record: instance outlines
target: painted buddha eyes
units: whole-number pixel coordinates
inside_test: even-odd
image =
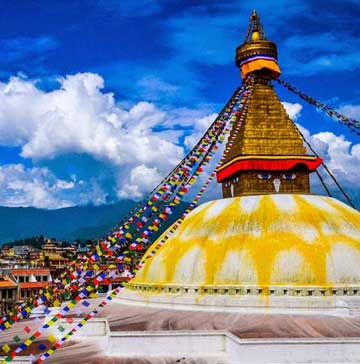
[[[273,175],[266,173],[262,173],[264,174],[258,174],[257,177],[262,180],[270,180],[272,176]],[[282,177],[285,180],[293,180],[297,177],[295,176],[297,175],[289,173],[287,174],[283,174]]]
[[[271,174],[258,174],[257,177],[262,180],[270,180],[272,176]]]
[[[283,174],[282,177],[284,180],[294,180],[296,177],[296,175],[294,174]]]

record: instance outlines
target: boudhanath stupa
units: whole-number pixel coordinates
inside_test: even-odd
[[[237,100],[239,111],[226,111],[232,122],[222,157],[213,175],[222,190],[222,198],[204,203],[187,211],[181,223],[177,221],[149,246],[138,265],[135,276],[107,300],[102,298],[89,299],[86,305],[80,305],[86,293],[67,305],[48,310],[44,325],[23,344],[20,355],[15,350],[3,360],[21,363],[37,362],[61,363],[162,364],[311,363],[360,363],[360,211],[333,197],[314,194],[311,187],[311,175],[318,175],[323,183],[319,170],[324,163],[289,116],[273,88],[281,73],[276,44],[268,39],[255,10],[251,15],[248,31],[242,44],[236,49],[235,62],[244,81]],[[26,318],[4,332],[1,344],[19,335],[20,342],[34,320]],[[55,343],[44,354],[31,348],[32,341],[37,342],[45,330],[50,331]],[[107,247],[125,237],[121,234],[110,238],[97,253],[113,257],[114,251]],[[135,249],[147,240],[150,233],[147,229],[132,244]],[[146,207],[154,209],[159,196],[154,194]],[[106,277],[108,267],[95,278],[97,284]],[[215,131],[207,141],[210,146],[219,134]],[[92,312],[90,302],[101,302]],[[81,307],[80,313],[73,315],[70,310]],[[149,218],[136,225],[140,230]],[[78,289],[76,277],[69,281]],[[95,253],[89,266],[100,257]]]
[[[323,163],[320,157],[308,153],[298,128],[289,117],[275,92],[272,82],[281,73],[277,61],[277,49],[275,44],[267,39],[256,12],[251,15],[249,30],[244,43],[236,49],[236,64],[241,70],[242,77],[253,76],[253,89],[245,119],[235,122],[232,133],[237,133],[231,142],[221,167],[217,169],[217,180],[222,186],[223,198],[203,204],[191,212],[180,227],[150,261],[146,262],[146,253],[143,259],[145,264],[120,297],[154,305],[158,304],[167,307],[180,305],[186,308],[219,310],[234,309],[255,311],[263,307],[267,312],[330,311],[341,310],[345,303],[356,310],[360,302],[360,213],[337,199],[313,194],[310,187],[310,176]],[[149,252],[157,245],[157,240]]]

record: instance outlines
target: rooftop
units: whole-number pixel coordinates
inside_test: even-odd
[[[50,274],[50,270],[46,268],[41,269],[35,268],[32,268],[28,269],[12,269],[11,272],[14,275],[48,275]]]
[[[49,283],[50,282],[20,282],[19,285],[21,289],[36,288],[42,288],[46,287]]]

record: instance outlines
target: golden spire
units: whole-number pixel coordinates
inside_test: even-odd
[[[246,35],[244,43],[248,43],[250,42],[262,40],[266,40],[266,36],[260,21],[260,17],[257,14],[256,10],[254,9],[250,17],[250,20],[247,34]]]
[[[250,73],[261,70],[266,69],[268,70],[268,75],[272,78],[277,78],[280,74],[280,69],[277,63],[277,48],[274,42],[268,41],[256,10],[253,11],[250,17],[248,30],[243,44],[236,49],[236,55],[235,60],[236,64],[241,70],[241,74],[243,78],[247,76]]]
[[[241,70],[242,78],[251,75],[252,91],[245,118],[237,120],[230,135],[230,142],[227,147],[228,152],[221,167],[217,171],[217,180],[222,184],[224,197],[258,194],[289,193],[310,193],[310,181],[309,176],[321,163],[321,159],[308,155],[302,139],[275,92],[270,81],[281,73],[277,63],[277,51],[275,43],[266,39],[259,17],[254,9],[250,17],[248,32],[244,43],[236,49],[236,64]]]

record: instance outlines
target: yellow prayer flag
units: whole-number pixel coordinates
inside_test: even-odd
[[[1,347],[4,352],[7,353],[9,352],[11,348],[10,347],[8,344],[5,344]]]
[[[48,341],[51,341],[49,342],[53,343],[57,341],[56,337],[52,334],[51,334],[47,337]]]
[[[28,339],[23,343],[27,346],[30,346],[32,343],[33,342],[29,339]]]

